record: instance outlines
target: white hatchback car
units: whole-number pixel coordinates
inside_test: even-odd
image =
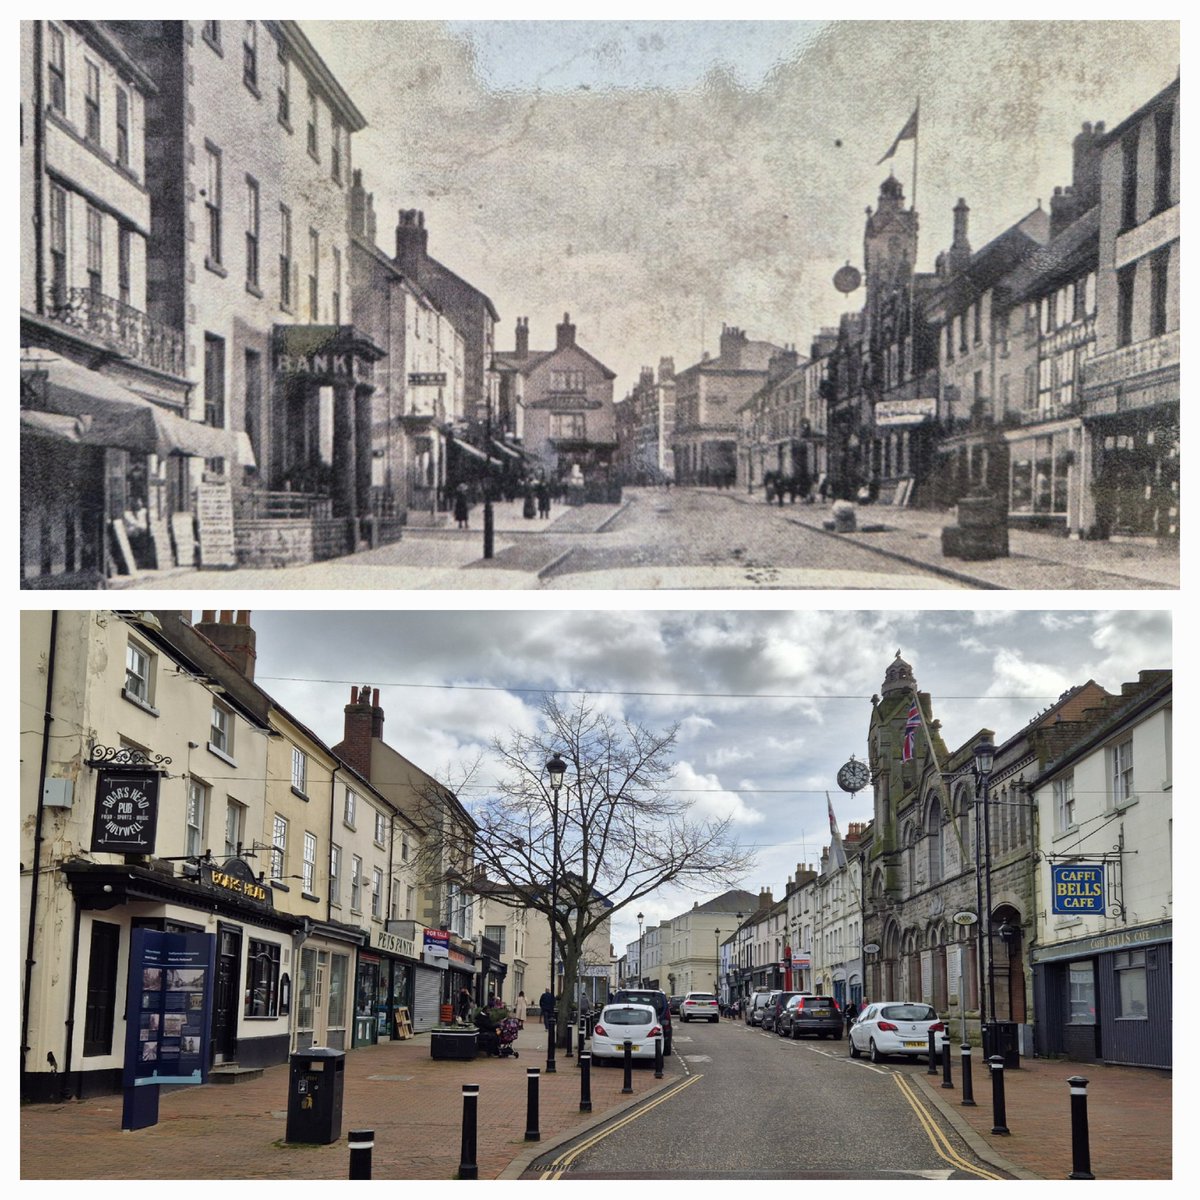
[[[904,1055],[912,1057],[928,1054],[930,1031],[935,1034],[935,1053],[939,1055],[947,1037],[945,1026],[931,1006],[920,1002],[885,1002],[869,1004],[851,1027],[849,1033],[849,1054],[856,1059],[867,1052],[872,1062],[878,1063],[886,1055]]]
[[[692,1019],[706,1019],[712,1022],[719,1022],[720,1011],[717,999],[713,993],[699,992],[690,992],[682,1000],[679,1011],[681,1022],[686,1022]]]
[[[655,1058],[656,1042],[663,1037],[662,1027],[653,1006],[633,1003],[617,1003],[604,1006],[594,1027],[591,1042],[592,1057],[599,1062],[609,1059],[623,1060],[625,1040],[632,1042],[631,1053],[633,1058]]]

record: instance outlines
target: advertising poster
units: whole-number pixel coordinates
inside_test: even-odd
[[[125,1087],[164,1084],[201,1084],[206,1079],[216,939],[211,935],[170,933],[138,928],[132,932],[125,1082]]]

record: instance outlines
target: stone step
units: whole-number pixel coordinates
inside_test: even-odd
[[[211,1068],[208,1074],[209,1082],[217,1084],[233,1084],[250,1081],[261,1077],[263,1073],[263,1068],[240,1067],[237,1063],[223,1063]]]

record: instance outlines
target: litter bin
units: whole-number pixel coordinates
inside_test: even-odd
[[[984,1057],[1001,1056],[1005,1069],[1016,1069],[1020,1067],[1018,1023],[1009,1021],[993,1021],[982,1026],[982,1040]]]
[[[344,1085],[345,1051],[313,1046],[309,1050],[291,1054],[286,1133],[286,1142],[305,1144],[330,1144],[340,1139]]]

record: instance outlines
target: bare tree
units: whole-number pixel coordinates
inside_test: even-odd
[[[495,794],[471,807],[476,829],[469,834],[474,846],[447,846],[445,840],[467,836],[452,823],[426,821],[432,836],[423,849],[430,863],[474,860],[476,874],[456,880],[467,892],[509,893],[516,902],[545,916],[554,933],[556,957],[563,963],[563,996],[574,997],[586,939],[612,915],[670,883],[717,889],[735,886],[753,866],[753,854],[737,844],[730,818],[698,821],[691,816],[691,801],[670,790],[677,726],[658,732],[604,712],[584,696],[566,705],[549,695],[540,703],[541,719],[536,733],[514,731],[493,740],[492,749],[501,766]],[[562,787],[556,794],[549,785],[546,762],[557,755],[568,765]]]

